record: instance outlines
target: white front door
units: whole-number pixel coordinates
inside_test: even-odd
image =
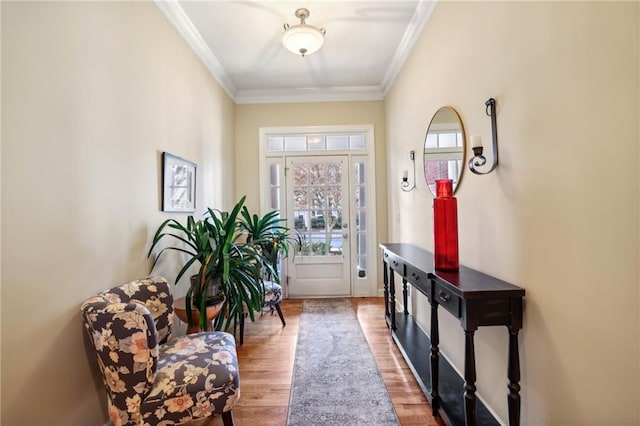
[[[351,292],[349,233],[349,166],[348,155],[334,156],[287,157],[286,162],[287,222],[296,240],[294,253],[288,257],[289,297],[307,297],[350,296]]]

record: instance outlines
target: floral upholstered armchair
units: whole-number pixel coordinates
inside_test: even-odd
[[[131,282],[103,292],[85,301],[81,309],[86,330],[95,348],[99,367],[102,373],[107,394],[109,417],[115,426],[126,425],[176,425],[212,415],[221,414],[225,426],[233,425],[232,410],[239,398],[239,379],[235,341],[232,335],[224,332],[205,332],[171,338],[171,329],[173,318],[173,301],[167,281],[161,277],[152,277]]]

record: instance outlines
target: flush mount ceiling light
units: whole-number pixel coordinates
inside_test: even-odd
[[[295,16],[300,19],[300,25],[295,25],[290,27],[288,24],[284,24],[285,31],[282,40],[283,45],[290,51],[303,57],[306,55],[311,54],[317,51],[322,47],[324,40],[324,36],[326,32],[324,28],[319,28],[306,24],[305,20],[309,17],[310,13],[308,9],[304,8],[296,9]]]

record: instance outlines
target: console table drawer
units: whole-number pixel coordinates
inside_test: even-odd
[[[461,317],[461,299],[456,295],[439,283],[436,283],[434,294],[435,301],[441,306],[457,318]]]
[[[391,268],[400,274],[404,276],[405,272],[404,266],[405,268],[404,262],[401,261],[399,257],[392,254],[386,251],[384,253],[384,260],[388,265]]]
[[[428,277],[427,273],[413,266],[408,264],[406,267],[406,279],[420,291],[426,295],[430,300],[431,296],[431,281]]]

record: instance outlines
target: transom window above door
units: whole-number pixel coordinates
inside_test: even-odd
[[[362,133],[345,133],[346,134],[290,135],[270,135],[267,139],[269,152],[289,152],[312,151],[347,151],[360,150],[364,151],[366,148],[366,134]]]

